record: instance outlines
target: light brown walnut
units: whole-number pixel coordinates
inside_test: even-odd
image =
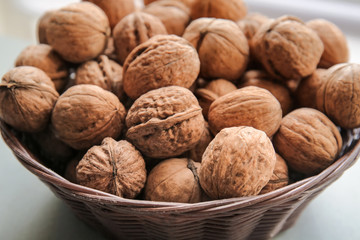
[[[249,42],[249,44],[251,40],[256,33],[259,28],[265,23],[270,20],[268,17],[259,13],[251,13],[247,15],[242,19],[236,22],[245,35]]]
[[[264,194],[270,192],[288,185],[289,181],[289,173],[287,165],[285,160],[278,154],[276,154],[276,162],[274,170],[272,175],[269,181],[261,191],[260,194]]]
[[[197,162],[201,162],[202,160],[202,156],[206,149],[209,144],[213,139],[214,138],[210,131],[209,126],[207,122],[205,122],[205,127],[202,135],[199,141],[196,146],[189,151],[189,158]]]
[[[38,42],[41,44],[48,44],[48,43],[46,35],[46,30],[48,27],[51,15],[54,11],[47,11],[38,19],[37,26],[37,34]]]
[[[195,0],[176,0],[174,1],[178,1],[184,4],[189,8],[191,8],[191,7]],[[153,2],[159,1],[163,1],[161,0],[144,0],[144,4],[147,5]]]

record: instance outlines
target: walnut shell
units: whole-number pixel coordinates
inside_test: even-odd
[[[284,16],[277,19],[269,21],[260,27],[260,28],[252,39],[251,50],[255,55],[258,61],[260,61],[268,73],[273,77],[280,80],[299,79],[308,76],[314,72],[318,64],[324,49],[323,43],[316,33],[308,27],[298,18],[288,16]]]
[[[197,78],[200,68],[200,61],[196,51],[189,42],[182,38],[174,35],[158,35],[135,48],[128,57],[123,67],[124,90],[130,98],[135,99],[150,90],[173,85],[189,88]]]
[[[218,78],[223,78],[234,82],[241,77],[247,66],[249,55],[249,49],[247,39],[238,26],[232,21],[223,19],[207,18],[201,18],[191,22],[185,31],[183,37],[189,41],[197,50],[199,55],[201,64],[200,75],[205,78],[215,79]]]
[[[324,51],[321,57],[320,61],[318,65],[321,68],[328,68],[336,64],[348,62],[349,58],[349,51],[346,38],[343,32],[334,24],[326,20],[322,19],[315,19],[306,23],[306,25],[316,32],[322,41],[324,46]]]
[[[167,34],[166,28],[159,18],[149,14],[142,12],[135,12],[128,15],[121,20],[115,27],[113,31],[114,44],[115,48],[115,52],[120,63],[124,63],[127,57],[135,47],[145,42],[152,37],[156,35],[163,34]]]
[[[206,149],[209,144],[213,139],[214,138],[210,131],[209,126],[207,122],[205,122],[205,125],[203,133],[201,137],[196,146],[192,148],[189,152],[189,158],[195,161],[196,162],[201,162],[202,160],[202,156]]]
[[[224,129],[215,136],[214,140],[210,143],[205,152],[201,164],[201,168],[199,172],[199,178],[201,186],[207,195],[213,199],[217,199],[257,195],[268,182],[272,175],[275,166],[276,158],[275,151],[271,142],[264,132],[250,127],[234,127]]]
[[[81,63],[97,57],[103,52],[107,44],[107,40],[110,34],[110,28],[108,18],[102,10],[94,4],[87,2],[73,3],[56,11],[51,14],[48,26],[46,30],[46,38],[50,45],[59,53],[61,57],[67,61],[75,63]]]
[[[61,92],[67,83],[69,74],[67,63],[55,52],[51,46],[44,44],[39,44],[37,45],[33,45],[29,46],[22,51],[17,58],[15,62],[15,66],[31,66],[36,67],[44,71],[53,81],[58,92]]]
[[[201,113],[201,109],[195,96],[188,89],[177,86],[170,86],[150,91],[137,99],[131,107],[126,118],[126,124],[128,128],[126,135],[129,140],[146,156],[154,158],[167,158],[177,156],[194,147],[200,139],[204,130],[204,119]]]
[[[38,35],[37,36],[38,38],[38,42],[42,44],[48,44],[48,42],[46,36],[46,30],[48,27],[51,15],[54,11],[47,11],[40,17],[37,23],[37,31]]]
[[[344,128],[356,128],[360,126],[360,107],[359,103],[360,99],[360,64],[352,63],[344,63],[335,65],[327,70],[323,77],[324,77],[322,86],[318,89],[317,96],[317,108],[328,116],[336,124]]]
[[[146,179],[145,161],[140,153],[133,145],[126,141],[122,140],[118,142],[108,136],[102,142],[101,146],[94,146],[90,148],[81,160],[76,168],[76,178],[79,184],[96,189],[122,197],[127,198],[135,198],[144,187]]]
[[[53,107],[59,96],[50,78],[41,70],[37,68],[29,66],[21,66],[11,70],[4,75],[0,84],[0,118],[5,122],[20,131],[29,132],[39,132],[45,129],[48,125]]]
[[[247,39],[250,41],[256,33],[259,28],[265,23],[270,20],[268,17],[259,13],[252,13],[247,15],[242,19],[238,21],[237,20],[237,24],[243,32]]]
[[[195,162],[190,159],[182,158],[173,158],[162,161],[151,170],[148,176],[145,188],[145,199],[153,201],[181,202],[184,203],[195,203],[201,201],[202,194],[202,190],[200,186],[197,173],[200,168],[200,163]]]
[[[212,103],[209,110],[208,119],[211,130],[215,136],[221,129],[230,127],[241,126],[250,126],[263,131],[270,137],[278,130],[282,117],[282,112],[280,104],[276,98],[267,90],[259,87],[249,86],[236,90],[217,99]]]
[[[298,172],[307,175],[313,175],[319,173],[330,165],[337,158],[342,146],[342,139],[338,129],[324,114],[317,110],[309,108],[301,108],[291,112],[282,119],[280,129],[274,136],[273,140],[276,151],[285,159],[289,166],[289,167]]]
[[[55,132],[59,138],[59,139],[76,149],[87,149],[92,146],[100,143],[106,137],[110,137],[117,138],[123,129],[126,112],[124,107],[116,96],[112,93],[94,85],[83,84],[81,85],[75,85],[64,92],[59,98],[54,108],[52,115],[52,121]]]
[[[190,22],[191,18],[190,17],[190,12],[189,8],[179,1],[167,0],[160,0],[162,1],[157,1],[150,4],[146,6],[143,10],[144,12],[155,16],[159,18],[162,22],[166,28],[168,34],[174,34],[180,36],[184,33],[185,29]]]
[[[177,0],[175,1],[181,2],[189,8],[190,8],[195,0]],[[144,4],[147,5],[153,2],[158,1],[160,1],[158,0],[144,0]],[[160,0],[161,1],[163,0]]]
[[[241,0],[225,0],[227,1],[221,0],[195,0],[191,7],[191,15],[192,19],[196,19],[204,17],[212,17],[222,19],[229,19],[235,21],[239,20],[246,16],[247,10],[245,3]]]
[[[77,183],[76,174],[76,168],[79,163],[79,162],[81,159],[76,158],[72,158],[67,164],[65,169],[64,178],[73,183]]]
[[[278,154],[276,154],[276,161],[274,170],[272,175],[269,181],[261,191],[260,194],[264,194],[270,192],[288,185],[289,181],[289,174],[287,165],[285,160]]]

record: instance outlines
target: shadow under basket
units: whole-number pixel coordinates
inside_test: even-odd
[[[70,182],[50,169],[42,165],[34,156],[17,138],[15,132],[8,126],[0,121],[1,133],[5,142],[11,149],[19,161],[31,172],[39,178],[54,192],[56,196],[64,200],[73,210],[78,217],[92,227],[101,231],[107,236],[113,239],[242,239],[270,239],[282,231],[292,226],[302,211],[313,198],[338,178],[355,162],[360,151],[359,129],[349,130],[341,130],[344,143],[341,155],[332,165],[317,175],[300,180],[287,186],[269,193],[257,196],[208,201],[193,204],[158,202],[126,199],[75,184]]]

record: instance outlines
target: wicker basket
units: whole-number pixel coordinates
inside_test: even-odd
[[[360,151],[359,130],[343,131],[344,147],[340,158],[329,167],[318,175],[298,181],[278,190],[262,195],[257,196],[210,201],[192,204],[157,202],[125,199],[99,191],[74,184],[42,165],[24,145],[17,139],[14,131],[4,123],[0,122],[2,136],[17,158],[26,168],[42,180],[60,198],[70,205],[77,216],[92,227],[101,231],[108,236],[114,239],[269,239],[293,225],[300,213],[308,203],[329,185],[341,176],[343,172],[355,162]]]

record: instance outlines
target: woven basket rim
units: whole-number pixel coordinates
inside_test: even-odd
[[[356,144],[352,149],[339,158],[331,165],[319,174],[303,179],[271,192],[261,195],[214,200],[196,203],[185,203],[163,202],[121,198],[121,197],[83,186],[71,182],[40,163],[37,159],[16,137],[7,124],[0,120],[0,130],[4,141],[12,151],[21,164],[40,179],[53,185],[67,191],[73,196],[84,201],[96,203],[100,205],[110,205],[114,207],[126,207],[131,211],[144,211],[148,213],[156,211],[157,213],[162,212],[167,214],[173,212],[182,213],[196,211],[198,213],[203,212],[208,214],[209,212],[214,213],[221,211],[225,208],[228,210],[254,205],[261,206],[265,205],[268,206],[279,203],[279,201],[285,201],[290,197],[305,191],[338,174],[340,174],[353,164],[356,160],[360,152],[360,140],[356,139]]]

